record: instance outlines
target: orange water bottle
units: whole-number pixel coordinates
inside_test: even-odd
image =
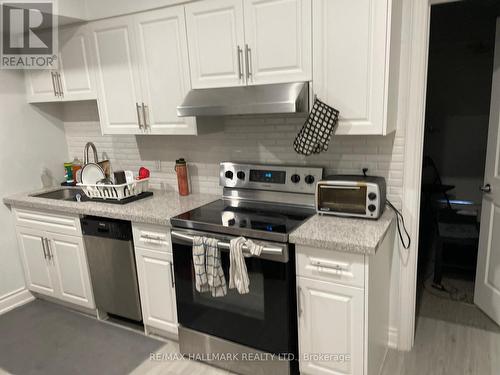
[[[190,195],[189,194],[188,171],[187,166],[185,159],[181,158],[181,159],[176,160],[175,170],[177,175],[178,185],[179,195],[184,196]]]

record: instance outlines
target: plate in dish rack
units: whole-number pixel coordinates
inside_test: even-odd
[[[88,184],[90,185],[95,184],[99,181],[105,178],[105,174],[103,170],[98,164],[90,163],[84,166],[81,173],[81,180],[83,184]]]

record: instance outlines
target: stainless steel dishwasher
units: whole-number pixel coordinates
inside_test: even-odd
[[[97,308],[102,312],[136,321],[142,321],[142,317],[138,284],[131,222],[104,218],[87,216],[81,219],[81,224],[90,271],[94,296]]]

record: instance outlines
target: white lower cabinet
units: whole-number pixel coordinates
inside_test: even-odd
[[[340,374],[363,374],[363,329],[364,307],[364,290],[332,283],[298,277],[299,323],[300,339],[299,344],[301,356],[300,371],[304,374],[323,374],[327,375]]]
[[[136,247],[135,250],[142,309],[144,325],[177,335],[177,318],[175,294],[173,268],[173,261],[171,253],[150,250]]]
[[[29,290],[49,296],[56,297],[56,284],[54,281],[54,276],[49,266],[49,262],[45,248],[45,235],[43,231],[17,226],[17,232],[20,252],[25,272],[27,286]]]
[[[52,259],[52,267],[56,274],[57,285],[59,293],[58,298],[84,307],[91,308],[95,307],[86,256],[83,239],[80,237],[69,236],[57,234],[50,234],[48,238],[48,242]]]
[[[379,375],[388,349],[389,329],[389,297],[392,255],[394,247],[395,231],[392,225],[374,254],[368,255],[336,251],[332,249],[321,249],[305,246],[296,245],[297,293],[299,340],[299,363],[301,375]]]
[[[91,309],[95,308],[88,267],[83,241],[81,237],[63,235],[21,226],[17,226],[18,239],[21,256],[25,272],[28,289],[34,292],[45,295]]]

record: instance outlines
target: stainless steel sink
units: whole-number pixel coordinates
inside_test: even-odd
[[[79,193],[83,201],[86,197],[84,193],[81,189],[74,189],[62,188],[57,190],[45,193],[37,194],[31,196],[36,197],[50,199],[70,201],[77,201],[76,197]]]

